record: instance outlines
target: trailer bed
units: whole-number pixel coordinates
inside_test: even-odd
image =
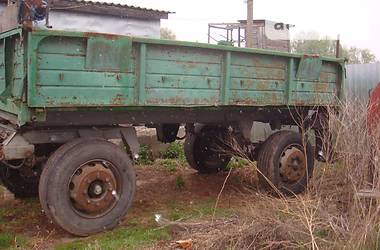
[[[47,30],[36,30],[29,32],[19,29],[0,34],[0,110],[17,115],[21,124],[34,120],[43,121],[48,110],[74,111],[93,108],[110,109],[117,107],[128,110],[138,107],[200,108],[207,107],[323,106],[336,105],[336,98],[342,95],[344,80],[344,63],[341,59],[323,58],[316,55],[302,55],[263,50],[174,41],[160,40],[100,34]]]

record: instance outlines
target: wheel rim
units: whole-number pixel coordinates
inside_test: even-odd
[[[306,173],[306,165],[307,167],[306,157],[300,145],[290,145],[282,152],[280,162],[280,177],[282,182],[288,184],[292,184],[296,183],[304,177]]]
[[[116,177],[115,173],[116,169],[114,165],[108,161],[104,160],[92,160],[78,167],[72,176],[69,183],[70,200],[75,212],[81,216],[87,218],[97,218],[103,216],[113,209],[117,202],[120,193],[119,191],[120,185],[118,185],[119,181]]]

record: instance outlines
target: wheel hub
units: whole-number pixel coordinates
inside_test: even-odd
[[[108,167],[110,163],[102,161],[93,161],[83,165],[79,168],[77,170],[73,176],[70,183],[70,195],[74,208],[79,212],[87,216],[100,216],[112,209],[116,202],[115,196],[117,187],[117,181],[112,171]]]
[[[294,146],[287,148],[283,153],[280,162],[280,176],[283,182],[289,183],[292,184],[298,181],[303,178],[306,173],[306,158],[304,152],[303,152],[298,148]]]
[[[98,196],[102,194],[103,192],[103,188],[101,184],[91,184],[90,189],[90,193],[94,195],[94,196]]]

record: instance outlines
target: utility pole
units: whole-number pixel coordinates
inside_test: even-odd
[[[246,47],[251,48],[252,48],[254,44],[253,43],[253,0],[247,0],[247,18],[246,35]]]
[[[340,33],[337,38],[336,45],[336,58],[340,58],[341,56],[341,52],[340,37]]]

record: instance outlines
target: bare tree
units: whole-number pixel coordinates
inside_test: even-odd
[[[174,40],[176,40],[176,34],[170,29],[166,27],[164,27],[160,29],[160,31],[161,39]]]

